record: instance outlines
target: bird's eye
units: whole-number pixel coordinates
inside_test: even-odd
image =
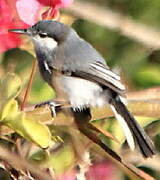
[[[43,38],[47,37],[47,34],[45,33],[39,33],[39,35],[42,39]]]

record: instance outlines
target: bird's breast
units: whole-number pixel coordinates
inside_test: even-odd
[[[64,75],[58,80],[60,88],[59,89],[64,93],[66,97],[65,98],[70,102],[71,106],[75,109],[80,109],[80,110],[86,107],[93,106],[103,106],[105,102],[104,98],[102,97],[102,93],[103,89],[97,84],[93,82],[90,82],[90,81],[75,77],[65,76]]]

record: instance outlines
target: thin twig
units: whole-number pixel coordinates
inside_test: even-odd
[[[27,86],[23,100],[20,108],[21,111],[24,109],[25,103],[27,99],[29,92],[30,91],[33,79],[33,77],[36,67],[37,62],[35,60],[33,61],[32,70],[30,76],[29,81],[27,85]]]

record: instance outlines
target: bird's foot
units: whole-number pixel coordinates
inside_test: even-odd
[[[35,105],[35,108],[43,107],[44,106],[48,106],[50,110],[52,118],[53,117],[55,117],[57,112],[60,110],[61,104],[56,102],[57,101],[46,101]]]

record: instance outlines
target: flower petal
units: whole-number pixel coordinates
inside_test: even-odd
[[[61,8],[69,6],[73,1],[74,0],[37,0],[38,2],[45,6],[48,6],[56,8]]]
[[[35,24],[36,20],[37,22],[39,12],[42,6],[37,0],[17,0],[16,5],[17,11],[19,16],[21,20],[25,22],[26,24],[31,25]]]

